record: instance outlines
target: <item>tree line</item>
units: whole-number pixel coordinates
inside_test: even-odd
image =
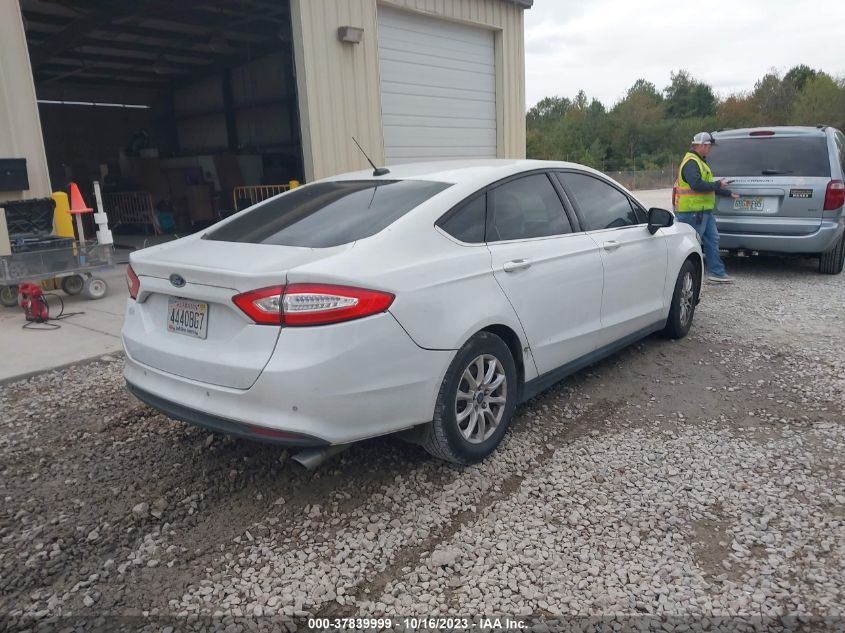
[[[745,127],[784,125],[830,125],[845,130],[845,78],[835,78],[822,71],[799,64],[784,74],[772,71],[761,78],[750,92],[732,94],[720,100],[709,85],[697,80],[684,70],[670,73],[670,85],[660,92],[653,83],[640,79],[633,84],[622,99],[609,109],[597,99],[590,99],[582,89],[573,99],[562,97],[545,97],[527,112],[527,154],[529,158],[578,162],[604,171],[661,169],[674,166],[696,132]]]

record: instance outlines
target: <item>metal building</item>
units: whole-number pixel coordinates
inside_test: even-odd
[[[41,197],[73,180],[83,183],[101,179],[108,194],[144,195],[141,206],[180,211],[192,222],[204,219],[199,207],[210,206],[222,214],[238,207],[238,195],[254,186],[282,186],[292,179],[308,181],[368,165],[352,140],[353,135],[377,164],[470,157],[525,157],[525,116],[523,13],[532,0],[165,0],[0,0],[0,160],[26,158],[28,190],[0,190],[0,200]]]

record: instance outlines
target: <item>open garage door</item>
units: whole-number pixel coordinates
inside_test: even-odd
[[[381,91],[385,144],[385,157],[387,165],[426,160],[481,158],[495,158],[497,154],[496,107],[496,75],[493,32],[482,29],[379,6],[378,12]]]

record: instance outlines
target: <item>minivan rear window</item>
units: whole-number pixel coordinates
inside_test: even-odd
[[[297,189],[248,209],[238,217],[206,233],[205,239],[219,241],[320,248],[338,246],[374,235],[422,203],[452,185],[447,183],[416,180],[392,181],[341,181],[318,183]]]
[[[770,136],[726,139],[718,139],[706,160],[716,176],[758,177],[769,176],[829,177],[831,173],[827,143],[827,139],[821,136],[807,137]]]

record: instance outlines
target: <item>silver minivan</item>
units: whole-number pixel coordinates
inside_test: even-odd
[[[716,143],[707,159],[715,178],[728,179],[730,191],[740,194],[740,198],[718,197],[715,215],[720,236],[720,248],[732,252],[785,253],[820,257],[819,271],[835,275],[842,272],[845,256],[845,135],[834,127],[813,127],[776,127],[728,130],[713,133]]]

